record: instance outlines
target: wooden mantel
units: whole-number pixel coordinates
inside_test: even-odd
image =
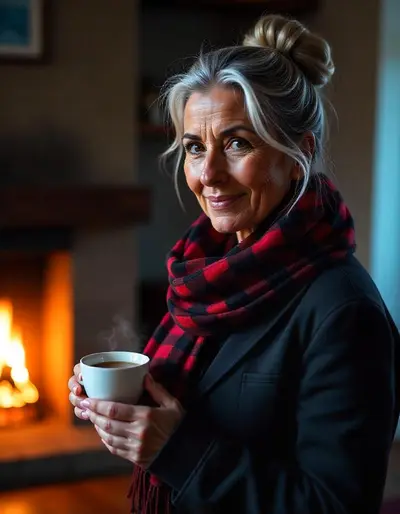
[[[107,186],[78,185],[65,187],[37,186],[0,186],[0,228],[4,229],[47,228],[66,228],[70,229],[85,228],[104,228],[112,226],[127,226],[147,221],[150,217],[150,189],[127,185]]]

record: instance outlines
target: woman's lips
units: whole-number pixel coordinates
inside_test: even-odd
[[[232,206],[236,201],[244,196],[243,194],[238,194],[240,195],[228,195],[214,196],[210,196],[206,197],[209,203],[213,210],[225,210]]]

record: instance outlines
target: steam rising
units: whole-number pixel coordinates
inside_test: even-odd
[[[113,325],[111,329],[103,331],[99,334],[98,339],[101,346],[106,345],[108,351],[123,350],[138,351],[141,344],[141,337],[133,330],[132,323],[122,315],[118,314],[113,317]]]

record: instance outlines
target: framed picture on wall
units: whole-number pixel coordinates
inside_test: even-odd
[[[44,50],[44,4],[45,0],[0,0],[0,60],[15,61],[30,61],[34,62],[43,58]]]

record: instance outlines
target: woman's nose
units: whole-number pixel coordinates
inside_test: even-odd
[[[226,159],[222,155],[218,155],[216,151],[211,153],[207,156],[204,162],[204,166],[200,176],[201,183],[205,186],[211,187],[217,184],[226,182],[229,177],[226,164]]]

